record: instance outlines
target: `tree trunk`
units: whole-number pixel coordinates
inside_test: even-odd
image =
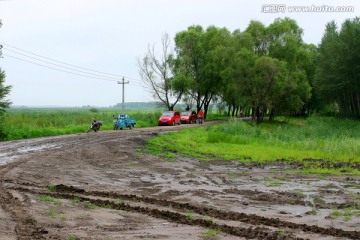
[[[271,109],[269,115],[269,121],[272,121],[270,122],[274,121],[274,109]]]
[[[236,109],[235,116],[237,117],[239,113],[239,106],[237,106]]]
[[[252,127],[255,123],[255,116],[256,118],[255,114],[255,110],[254,112],[255,106],[253,106],[252,109]]]

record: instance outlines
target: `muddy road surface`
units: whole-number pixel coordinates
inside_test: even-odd
[[[144,149],[147,139],[168,131],[175,131],[187,127],[199,127],[194,125],[183,125],[172,127],[159,127],[117,131],[104,131],[55,137],[6,142],[0,142],[0,239],[160,239],[360,239],[360,177],[303,175],[284,172],[289,167],[281,163],[271,166],[261,166],[244,164],[237,161],[204,161],[179,155],[171,160],[148,154]]]

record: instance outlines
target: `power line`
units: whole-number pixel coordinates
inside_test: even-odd
[[[120,80],[119,78],[108,77],[103,75],[93,74],[95,73],[90,73],[85,71],[79,70],[73,68],[65,67],[59,64],[53,63],[37,58],[31,56],[15,51],[8,49],[5,48],[6,51],[10,51],[16,54],[18,54],[35,60],[49,64],[66,69],[91,75],[98,77],[109,79],[111,79],[115,81]]]
[[[5,56],[9,57],[22,61],[36,65],[44,67],[58,71],[59,71],[75,75],[86,77],[90,78],[103,80],[115,82],[115,80],[111,80],[97,77],[95,77],[87,75],[80,74],[64,70],[52,67],[37,63],[23,59],[9,55],[10,54],[2,54]]]
[[[70,66],[88,71],[102,74],[115,76],[120,77],[125,77],[132,80],[137,81],[141,81],[135,78],[123,75],[108,73],[94,70],[87,68],[82,67],[64,62],[40,55],[23,49],[4,43],[1,42],[0,44],[4,45],[5,46],[19,50],[39,57],[42,58],[55,62],[65,65]],[[52,63],[32,57],[28,55],[23,54],[7,48],[3,48],[13,52],[14,52],[18,54],[24,55],[28,57],[36,59],[40,61],[46,62],[54,65],[58,65],[53,63]],[[60,66],[60,67],[65,68],[67,67]],[[94,74],[92,73],[86,73],[89,74]],[[77,71],[81,71],[79,70],[74,70]],[[107,77],[110,78],[112,77]],[[115,79],[117,78],[112,78]]]
[[[7,54],[3,54],[4,56],[16,59],[20,61],[26,62],[32,64],[47,68],[58,71],[80,76],[90,78],[107,81],[113,82],[117,82],[116,80],[112,80],[104,78],[96,77],[88,75],[81,74],[74,72],[67,71],[62,69],[60,69],[53,67],[44,65],[20,58]],[[143,84],[139,83],[134,83],[130,82],[129,84],[137,87],[141,87],[146,88],[151,90],[151,88]]]

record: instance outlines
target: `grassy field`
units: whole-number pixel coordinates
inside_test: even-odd
[[[92,121],[92,119],[101,120],[103,121],[103,125],[100,130],[109,130],[113,129],[113,115],[117,115],[123,111],[112,109],[101,108],[97,109],[71,108],[58,109],[50,108],[49,109],[43,108],[32,109],[28,108],[16,108],[8,110],[4,125],[7,136],[6,140],[11,140],[31,138],[69,134],[85,132]],[[163,110],[126,110],[125,112],[137,120],[136,128],[145,127],[156,126],[160,115],[162,114]],[[210,114],[209,119],[221,117],[215,114]]]
[[[360,122],[358,121],[336,119],[331,117],[310,117],[308,118],[295,118],[285,122],[276,122],[272,123],[266,122],[259,126],[251,126],[250,123],[241,121],[236,119],[220,125],[194,129],[187,129],[177,133],[172,133],[164,134],[148,141],[148,151],[171,158],[173,157],[174,153],[179,153],[200,158],[204,160],[209,159],[214,159],[237,160],[244,162],[255,162],[261,164],[265,164],[272,161],[281,161],[287,163],[297,164],[301,166],[303,172],[313,173],[352,174],[360,174],[358,167],[360,162]]]
[[[348,174],[355,174],[360,175],[360,121],[338,119],[331,117],[324,117],[312,116],[307,118],[293,118],[286,121],[266,122],[258,126],[251,126],[249,122],[245,122],[238,119],[231,119],[224,124],[199,128],[185,129],[178,133],[168,133],[149,140],[147,150],[153,153],[172,159],[175,153],[196,157],[205,160],[211,159],[238,160],[244,162],[255,162],[259,164],[265,164],[269,162],[281,160],[283,162],[301,165],[302,172],[315,173]],[[101,120],[105,123],[100,130],[113,130],[112,116],[122,112],[114,109],[67,109],[11,109],[7,114],[5,121],[7,140],[11,140],[78,133],[85,132],[93,119]],[[156,126],[159,117],[163,111],[139,110],[127,110],[126,113],[137,119],[137,128],[142,127]],[[208,114],[209,120],[225,117],[215,114]]]
[[[101,120],[103,121],[103,125],[100,130],[108,130],[113,129],[113,115],[118,115],[121,111],[113,109],[84,109],[68,108],[66,109],[12,109],[7,112],[7,116],[5,119],[5,130],[7,134],[7,140],[13,140],[18,139],[60,135],[85,132],[92,121],[92,119]],[[136,110],[132,111],[126,111],[127,114],[137,119],[137,123],[136,127],[147,127],[156,125],[158,119],[161,114],[161,111],[141,111]]]

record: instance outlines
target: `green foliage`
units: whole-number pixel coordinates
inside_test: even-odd
[[[56,186],[52,185],[49,185],[48,188],[50,191],[56,191]]]
[[[6,111],[9,107],[11,103],[10,101],[6,99],[7,95],[10,93],[11,87],[12,86],[5,86],[5,73],[0,67],[0,140],[2,140],[6,139],[6,134],[5,127],[4,118]],[[0,55],[1,57],[1,53],[0,51]],[[1,28],[1,23],[0,26]],[[0,49],[1,51],[1,46]]]
[[[176,52],[176,72],[175,70],[176,76],[182,76],[185,83],[182,87],[186,87],[187,95],[191,96],[195,102],[197,110],[203,107],[206,116],[209,105],[214,96],[220,93],[219,90],[223,87],[223,82],[220,76],[221,72],[225,65],[224,56],[223,54],[227,52],[227,48],[230,38],[230,32],[225,28],[218,28],[214,26],[209,26],[205,31],[200,25],[188,27],[186,31],[182,31],[176,34],[175,38]]]
[[[222,87],[217,88],[218,92],[223,100],[233,109],[238,108],[247,109],[251,108],[257,118],[258,123],[262,122],[263,118],[261,113],[270,112],[269,118],[272,120],[275,114],[292,114],[299,111],[309,100],[311,96],[311,87],[310,82],[313,78],[314,74],[314,65],[315,47],[303,43],[302,36],[303,31],[297,24],[295,20],[288,18],[279,18],[267,27],[259,21],[251,21],[244,32],[237,30],[229,37],[228,44],[217,54],[219,59],[216,61],[224,64],[219,68]]]
[[[96,108],[90,108],[89,111],[93,113],[96,113],[100,111]]]
[[[337,108],[336,112],[345,117],[360,118],[360,84],[358,80],[360,75],[360,69],[359,67],[360,57],[358,53],[360,50],[360,18],[357,17],[353,19],[348,19],[342,24],[341,29],[338,29],[337,25],[333,22],[328,23],[323,37],[318,49],[318,55],[316,61],[317,70],[315,80],[315,91],[322,103],[326,105],[335,103]]]

